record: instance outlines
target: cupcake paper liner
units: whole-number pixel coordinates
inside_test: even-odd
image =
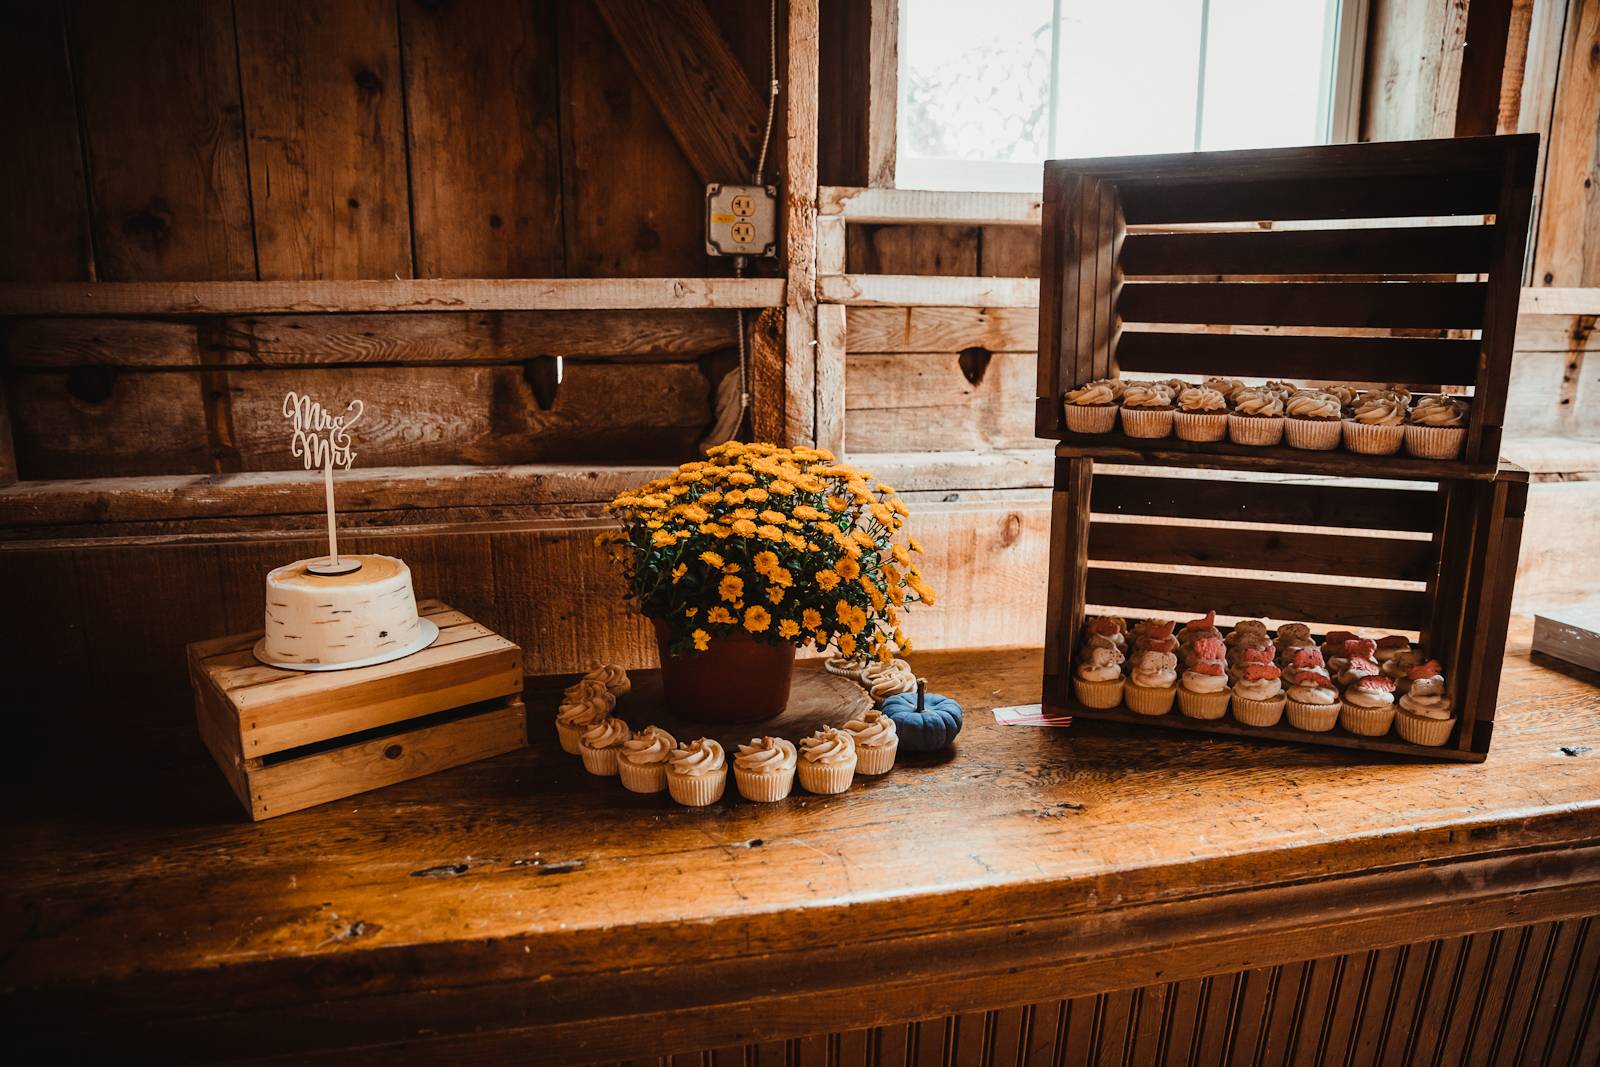
[[[1407,452],[1413,456],[1420,458],[1445,460],[1457,458],[1462,448],[1467,432],[1465,427],[1436,427],[1408,424],[1405,428],[1404,438]]]
[[[619,760],[618,749],[614,747],[596,749],[580,744],[580,752],[585,769],[592,774],[600,776],[614,776],[619,774]]]
[[[580,739],[588,726],[570,725],[563,723],[558,720],[556,724],[559,741],[562,749],[569,754],[576,755],[580,754]]]
[[[791,792],[796,774],[793,767],[772,771],[759,772],[742,770],[736,766],[734,772],[738,791],[745,799],[756,802],[775,802],[786,798]]]
[[[1289,699],[1286,704],[1286,716],[1290,724],[1299,729],[1314,732],[1325,732],[1333,729],[1339,719],[1341,704],[1319,705],[1302,703]]]
[[[1286,704],[1286,698],[1281,696],[1268,700],[1254,700],[1242,697],[1235,692],[1232,703],[1233,716],[1236,720],[1246,725],[1257,727],[1269,727],[1277,725],[1281,718]]]
[[[1067,426],[1070,431],[1078,433],[1110,433],[1115,426],[1118,408],[1114,405],[1092,406],[1077,405],[1063,402]]]
[[[856,773],[864,775],[881,775],[886,773],[893,767],[898,747],[898,735],[890,745],[866,746],[857,746],[857,761]]]
[[[798,775],[801,787],[814,794],[826,795],[842,793],[850,787],[856,767],[856,759],[845,764],[827,765],[812,762],[802,759],[798,766]]]
[[[1289,446],[1297,449],[1325,451],[1335,449],[1339,446],[1342,436],[1341,420],[1335,419],[1313,420],[1309,419],[1287,418],[1285,422],[1285,436]]]
[[[666,788],[665,763],[635,765],[619,758],[618,769],[622,785],[631,792],[647,794],[660,792]]]
[[[672,799],[681,805],[693,807],[709,806],[719,800],[724,792],[728,772],[725,767],[715,772],[697,776],[676,774],[666,774],[667,788]]]
[[[1124,431],[1129,437],[1154,439],[1167,437],[1172,431],[1174,419],[1174,411],[1170,408],[1133,408],[1125,407],[1120,411]]]
[[[1395,706],[1391,704],[1383,707],[1375,708],[1368,708],[1344,702],[1340,715],[1340,723],[1347,732],[1368,737],[1381,737],[1388,733],[1395,714]]]
[[[1179,411],[1174,413],[1174,425],[1176,434],[1180,439],[1197,442],[1212,442],[1224,440],[1227,432],[1228,418],[1227,413],[1195,413]]]
[[[1423,716],[1416,715],[1403,708],[1396,708],[1394,726],[1400,737],[1411,743],[1431,747],[1442,746],[1448,742],[1454,730],[1457,721],[1455,717],[1444,719],[1433,719]]]
[[[1405,436],[1403,425],[1370,425],[1347,419],[1342,422],[1344,444],[1351,452],[1373,455],[1393,455],[1398,451]]]
[[[1075,694],[1079,702],[1089,708],[1105,710],[1116,708],[1122,701],[1124,688],[1124,680],[1120,678],[1107,681],[1088,681],[1074,677]]]
[[[1226,713],[1231,695],[1231,690],[1226,688],[1216,693],[1196,693],[1179,685],[1177,694],[1180,710],[1186,717],[1205,720],[1221,719]]]
[[[1146,687],[1127,681],[1124,687],[1124,701],[1129,710],[1141,715],[1158,716],[1169,713],[1175,701],[1177,687]]]
[[[1252,416],[1229,413],[1227,420],[1228,436],[1234,443],[1251,446],[1274,446],[1279,444],[1283,436],[1285,419],[1281,416]]]

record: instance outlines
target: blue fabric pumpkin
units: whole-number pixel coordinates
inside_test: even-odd
[[[896,694],[886,699],[880,710],[895,723],[901,747],[912,752],[931,752],[949,747],[963,726],[962,707],[952,698],[926,692],[925,682],[919,678],[917,692]]]

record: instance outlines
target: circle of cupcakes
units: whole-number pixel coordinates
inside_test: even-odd
[[[767,736],[752,739],[748,744],[738,746],[734,759],[734,776],[739,793],[747,800],[758,802],[776,802],[790,795],[796,774],[798,755],[795,745],[787,739]]]
[[[1119,639],[1125,640],[1117,626],[1119,621],[1102,617],[1089,620],[1085,628],[1085,636],[1073,678],[1075,696],[1085,707],[1104,710],[1115,708],[1122,702],[1124,690],[1122,667],[1125,657],[1118,643]]]
[[[1342,438],[1342,405],[1338,397],[1330,392],[1314,389],[1302,389],[1294,392],[1285,402],[1285,436],[1288,446],[1296,449],[1325,451],[1337,448]]]
[[[809,792],[821,795],[830,795],[844,792],[850,787],[859,759],[850,733],[836,727],[825,727],[800,741],[797,774],[801,786]]]
[[[1219,390],[1203,387],[1189,387],[1177,397],[1173,428],[1180,439],[1196,442],[1213,442],[1223,440],[1227,433],[1228,419],[1228,400]]]
[[[1247,387],[1236,391],[1231,399],[1232,408],[1227,417],[1227,430],[1229,439],[1237,444],[1262,447],[1275,446],[1281,442],[1284,431],[1284,404],[1277,392],[1264,387]]]
[[[583,677],[582,682],[594,682],[604,686],[613,696],[620,696],[627,693],[631,688],[631,682],[625,669],[615,663],[605,664],[590,671]]]
[[[1291,725],[1299,729],[1314,732],[1327,732],[1337,724],[1341,707],[1340,693],[1331,679],[1324,662],[1322,652],[1313,646],[1296,650],[1289,672],[1290,685],[1286,692],[1286,716]]]
[[[1375,673],[1361,678],[1345,690],[1340,718],[1340,723],[1346,731],[1360,736],[1380,737],[1388,733],[1395,717],[1394,682]]]
[[[701,807],[715,803],[723,795],[728,774],[724,750],[716,740],[702,737],[673,750],[666,767],[666,783],[669,794],[674,801],[684,806]]]
[[[858,759],[856,771],[860,774],[872,776],[885,774],[893,767],[899,743],[898,732],[894,720],[879,710],[874,709],[846,722],[843,728],[852,738]]]
[[[906,660],[897,658],[886,662],[873,662],[863,669],[860,682],[874,702],[879,705],[891,696],[901,693],[912,692],[916,690],[916,675]]]
[[[1250,648],[1245,651],[1240,675],[1232,684],[1232,707],[1234,718],[1247,726],[1270,727],[1276,725],[1282,716],[1286,703],[1281,680],[1281,670],[1273,661],[1273,651],[1270,647]]]
[[[1356,402],[1351,413],[1342,423],[1344,444],[1351,452],[1373,455],[1392,455],[1399,451],[1405,432],[1407,401],[1395,394],[1384,392],[1363,394]]]
[[[631,730],[621,719],[607,717],[589,727],[581,736],[579,747],[585,769],[592,774],[602,776],[615,776],[619,774],[619,755],[623,745],[631,738]]]
[[[1438,661],[1430,660],[1412,667],[1408,674],[1409,688],[1399,697],[1394,726],[1402,738],[1414,744],[1437,747],[1448,742],[1456,722],[1451,701],[1445,690],[1445,682]]]
[[[1221,638],[1205,637],[1193,643],[1194,662],[1182,675],[1178,692],[1179,709],[1186,717],[1209,720],[1220,719],[1226,714],[1231,694],[1228,683],[1225,646]]]
[[[1077,433],[1110,433],[1115,427],[1118,409],[1116,386],[1110,379],[1100,379],[1066,392],[1063,398],[1064,413],[1068,430]]]
[[[567,689],[557,712],[556,723],[558,736],[562,749],[569,754],[578,755],[581,737],[588,728],[610,716],[617,698],[601,683],[589,681],[582,681]]]
[[[1440,395],[1429,395],[1421,398],[1408,414],[1404,432],[1406,449],[1412,456],[1428,459],[1447,460],[1456,458],[1460,453],[1465,440],[1468,405],[1458,398]]]
[[[1132,669],[1124,685],[1124,702],[1130,710],[1140,715],[1159,716],[1170,712],[1177,696],[1177,655],[1173,652],[1147,650],[1134,652]]]
[[[666,768],[673,750],[677,748],[677,741],[669,732],[653,724],[636,733],[625,741],[618,755],[618,769],[623,787],[633,792],[646,794],[660,792],[666,788]]]
[[[1121,417],[1124,432],[1131,437],[1149,439],[1165,438],[1171,433],[1174,419],[1174,394],[1165,382],[1128,382],[1121,403]]]

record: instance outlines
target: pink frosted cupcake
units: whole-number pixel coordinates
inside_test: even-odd
[[[709,738],[701,738],[674,750],[668,762],[666,777],[668,791],[673,800],[684,806],[701,807],[715,803],[723,795],[728,774],[724,751],[718,742]]]
[[[1380,737],[1388,733],[1395,716],[1394,682],[1375,674],[1362,678],[1345,690],[1339,721],[1346,731],[1361,736]]]
[[[1446,744],[1454,730],[1456,722],[1450,698],[1446,693],[1442,669],[1438,661],[1431,660],[1412,668],[1408,674],[1409,688],[1399,697],[1395,723],[1396,730],[1402,738],[1414,744],[1436,747]]]
[[[1404,432],[1407,452],[1418,458],[1445,460],[1456,458],[1460,453],[1466,437],[1468,409],[1467,404],[1458,398],[1440,395],[1429,395],[1421,398],[1409,412]]]
[[[1118,409],[1115,385],[1109,378],[1090,382],[1066,393],[1063,398],[1064,412],[1068,430],[1077,433],[1110,433],[1115,427]]]
[[[769,737],[751,738],[749,744],[739,746],[734,759],[734,776],[740,794],[748,800],[759,802],[775,802],[788,797],[794,781],[798,759],[796,747],[788,739]]]
[[[849,788],[858,764],[858,755],[850,733],[835,727],[825,727],[802,740],[799,747],[798,776],[801,786],[811,793],[825,795],[842,793]]]
[[[1174,419],[1174,395],[1164,382],[1128,382],[1121,403],[1121,417],[1124,432],[1130,437],[1154,439],[1167,437],[1171,432]]]
[[[1337,448],[1342,436],[1342,413],[1340,400],[1334,394],[1320,390],[1297,390],[1285,403],[1285,434],[1288,445],[1296,449],[1325,451]]]
[[[631,738],[631,730],[623,720],[608,717],[589,727],[580,738],[580,752],[585,768],[589,773],[600,776],[614,776],[619,774],[619,756],[623,745]]]
[[[646,794],[660,792],[666,788],[666,766],[678,741],[662,728],[652,725],[636,733],[625,742],[618,756],[618,769],[622,784],[629,791]]]
[[[1392,455],[1399,451],[1405,433],[1406,401],[1392,393],[1366,393],[1358,399],[1351,414],[1343,423],[1343,437],[1346,448],[1353,452],[1374,455]]]
[[[1175,432],[1180,439],[1197,442],[1211,442],[1223,440],[1227,433],[1228,423],[1228,403],[1222,392],[1204,387],[1191,387],[1178,396],[1174,422]]]
[[[1267,389],[1246,387],[1235,392],[1231,400],[1232,408],[1227,417],[1228,436],[1236,444],[1267,447],[1279,444],[1283,436],[1285,419],[1283,402],[1276,392]]]
[[[1304,649],[1297,653],[1291,675],[1292,683],[1286,693],[1286,714],[1290,724],[1299,729],[1314,732],[1328,732],[1337,724],[1341,707],[1340,695],[1323,666],[1319,649]]]
[[[1209,720],[1221,719],[1226,713],[1231,694],[1228,684],[1225,645],[1220,638],[1207,637],[1196,642],[1193,647],[1195,658],[1193,665],[1183,673],[1178,693],[1178,701],[1181,713],[1190,718]]]

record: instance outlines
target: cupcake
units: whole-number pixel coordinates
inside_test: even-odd
[[[1302,649],[1317,648],[1311,637],[1309,627],[1303,623],[1286,623],[1279,627],[1274,640],[1277,661],[1282,668],[1292,665],[1296,653]]]
[[[867,668],[875,662],[862,656],[849,656],[835,655],[826,659],[823,664],[823,669],[828,673],[847,678],[859,682]]]
[[[1334,686],[1325,670],[1310,665],[1314,662],[1321,664],[1321,653],[1315,649],[1305,649],[1296,655],[1296,664],[1290,674],[1291,684],[1286,693],[1286,713],[1289,723],[1299,729],[1316,732],[1330,731],[1338,721],[1341,705],[1339,692]]]
[[[1345,651],[1345,646],[1348,641],[1361,640],[1360,635],[1350,631],[1342,630],[1329,630],[1325,636],[1322,648],[1322,653],[1325,659],[1343,655]]]
[[[1329,660],[1329,668],[1335,675],[1339,684],[1347,687],[1355,684],[1364,678],[1380,676],[1382,671],[1373,657],[1374,642],[1367,640],[1346,641],[1345,656]]]
[[[1409,672],[1423,662],[1421,654],[1415,650],[1408,648],[1380,661],[1380,670],[1382,675],[1396,682],[1396,692],[1401,693],[1408,691],[1410,686]]]
[[[793,743],[784,738],[768,737],[752,738],[748,744],[738,746],[734,761],[734,775],[739,793],[746,799],[758,802],[774,802],[784,799],[791,792],[796,773],[798,754]]]
[[[1086,620],[1084,642],[1087,646],[1112,648],[1119,652],[1125,652],[1127,648],[1127,639],[1126,622],[1122,618],[1114,616],[1094,616]]]
[[[1439,662],[1431,660],[1411,668],[1408,676],[1409,688],[1399,699],[1395,725],[1400,737],[1412,743],[1436,748],[1448,742],[1456,722],[1450,699],[1445,692],[1445,684]]]
[[[625,670],[618,664],[605,664],[590,671],[583,677],[582,681],[598,683],[603,686],[614,696],[620,696],[630,691],[631,683]]]
[[[1246,388],[1236,391],[1231,399],[1233,407],[1227,417],[1228,437],[1236,444],[1255,446],[1274,446],[1280,443],[1284,430],[1284,403],[1276,393],[1265,388]]]
[[[1321,387],[1327,392],[1338,400],[1340,405],[1341,417],[1348,417],[1353,410],[1355,403],[1362,393],[1353,386],[1342,382]]]
[[[1149,650],[1134,653],[1133,668],[1124,686],[1124,701],[1129,710],[1141,715],[1158,716],[1170,712],[1177,693],[1177,656],[1172,652]]]
[[[1430,395],[1422,397],[1408,414],[1404,432],[1406,449],[1413,456],[1420,458],[1446,460],[1456,458],[1460,453],[1466,436],[1467,404],[1452,396]]]
[[[1124,687],[1122,671],[1123,655],[1117,648],[1085,642],[1074,676],[1074,689],[1078,701],[1086,707],[1105,710],[1117,707],[1122,702]]]
[[[582,681],[567,689],[557,713],[557,731],[562,749],[570,754],[579,754],[579,746],[582,735],[589,727],[608,717],[615,705],[615,696],[599,682]]]
[[[666,789],[666,767],[677,741],[671,734],[659,727],[651,725],[628,738],[618,754],[618,769],[622,784],[628,790],[638,793],[655,793]]]
[[[1308,389],[1295,392],[1285,403],[1285,434],[1288,446],[1299,449],[1327,451],[1337,448],[1342,436],[1342,409],[1340,401],[1334,394],[1325,391]]]
[[[1170,620],[1149,619],[1137,624],[1132,631],[1132,650],[1134,654],[1149,652],[1176,653],[1178,648],[1178,640],[1173,632],[1176,624]]]
[[[1231,402],[1236,393],[1247,387],[1241,379],[1218,376],[1207,376],[1202,383],[1203,387],[1212,389],[1222,394],[1225,399]]]
[[[859,760],[852,737],[848,732],[835,727],[824,727],[801,741],[797,771],[801,786],[811,793],[825,795],[843,793],[850,785]]]
[[[1230,695],[1226,673],[1225,646],[1219,638],[1205,637],[1194,643],[1195,663],[1183,673],[1178,693],[1179,708],[1185,716],[1197,719],[1221,719],[1227,711]]]
[[[1174,416],[1174,426],[1179,439],[1197,442],[1209,442],[1220,441],[1226,436],[1228,423],[1227,412],[1227,401],[1222,393],[1214,389],[1203,387],[1192,387],[1182,392],[1177,398],[1177,409]]]
[[[1259,654],[1260,659],[1252,658],[1245,663],[1242,677],[1233,684],[1232,706],[1234,718],[1245,725],[1260,727],[1270,727],[1276,725],[1282,716],[1286,702],[1282,686],[1280,669],[1273,662],[1271,649],[1251,650],[1252,656]]]
[[[718,742],[709,738],[701,738],[673,750],[666,767],[666,780],[668,791],[673,800],[684,806],[701,807],[715,803],[723,794],[726,785],[727,771],[724,750]]]
[[[1286,404],[1288,399],[1300,389],[1295,383],[1285,380],[1268,380],[1258,388],[1277,397]]]
[[[1345,690],[1339,721],[1346,731],[1362,736],[1380,737],[1388,733],[1395,716],[1394,682],[1377,674],[1363,677]]]
[[[590,726],[581,736],[579,746],[584,766],[589,773],[600,776],[614,776],[619,774],[619,755],[623,746],[631,737],[631,729],[620,719],[608,717]]]
[[[1386,393],[1366,393],[1357,400],[1351,413],[1342,423],[1344,444],[1352,452],[1373,455],[1394,455],[1399,449],[1405,434],[1406,402],[1395,395]]]
[[[859,717],[845,722],[844,729],[852,738],[857,756],[857,772],[864,775],[879,775],[887,773],[893,766],[898,746],[898,735],[895,721],[878,710],[872,710]]]
[[[1230,651],[1241,644],[1246,638],[1266,638],[1268,634],[1268,628],[1262,620],[1256,619],[1242,619],[1231,628],[1225,638],[1225,643]]]
[[[916,677],[906,660],[897,658],[886,662],[873,661],[864,668],[859,681],[867,690],[873,701],[880,705],[891,696],[902,693],[914,692],[916,688]]]
[[[1109,379],[1103,379],[1090,382],[1066,393],[1062,401],[1068,430],[1077,433],[1109,433],[1114,429],[1117,415],[1117,403],[1114,385]]]
[[[1129,382],[1126,387],[1121,403],[1121,418],[1124,431],[1129,437],[1144,438],[1164,438],[1171,433],[1174,416],[1174,395],[1164,382]]]

